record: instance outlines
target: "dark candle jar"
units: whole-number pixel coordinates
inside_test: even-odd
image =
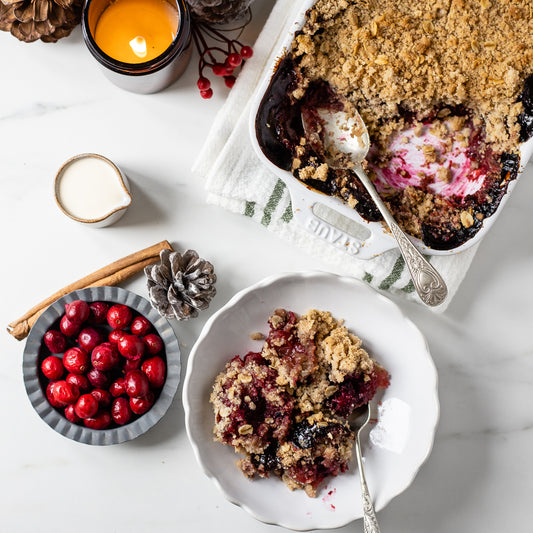
[[[191,17],[185,0],[165,0],[178,11],[179,19],[176,35],[167,49],[158,56],[148,61],[136,63],[127,63],[111,57],[102,50],[95,41],[96,26],[102,14],[110,4],[110,0],[86,0],[82,16],[82,29],[85,42],[89,50],[103,68],[104,73],[109,80],[120,88],[136,93],[148,94],[157,92],[167,87],[177,80],[184,71],[189,61],[192,49],[191,42]]]

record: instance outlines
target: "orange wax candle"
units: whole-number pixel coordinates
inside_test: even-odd
[[[179,13],[176,7],[165,0],[113,0],[103,11],[96,24],[94,35],[95,42],[104,53],[116,60],[126,63],[141,63],[149,61],[161,55],[170,46],[176,35],[179,23]]]

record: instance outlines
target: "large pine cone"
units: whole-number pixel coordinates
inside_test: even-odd
[[[178,252],[172,252],[167,249],[160,252],[160,263],[145,267],[149,296],[153,306],[164,318],[176,318],[180,320],[196,317],[199,310],[205,310],[216,293],[214,285],[216,281],[213,265],[209,262],[200,258],[194,250],[187,250],[183,255]]]
[[[54,42],[69,35],[74,27],[80,22],[83,3],[83,0],[0,0],[0,30],[9,31],[18,39],[25,42],[32,42],[40,39],[45,42]]]
[[[187,0],[191,9],[191,13],[199,20],[212,23],[226,23],[241,18],[246,12],[253,0]]]

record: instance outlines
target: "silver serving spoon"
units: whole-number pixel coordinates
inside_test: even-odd
[[[332,111],[324,109],[317,109],[324,135],[323,142],[328,164],[334,168],[347,168],[353,170],[372,198],[396,240],[401,253],[407,265],[416,290],[422,301],[429,306],[436,306],[442,303],[447,297],[447,288],[445,282],[436,270],[423,256],[397,224],[387,207],[377,192],[373,184],[362,167],[362,163],[367,155],[370,147],[370,141],[367,129],[361,117],[357,112],[352,116],[343,111]],[[318,134],[306,118],[306,114],[302,114],[302,122],[307,136],[316,142]]]
[[[358,410],[359,417],[350,424],[356,435],[355,442],[355,448],[357,461],[360,477],[361,490],[363,503],[363,519],[364,533],[380,533],[380,529],[378,523],[372,500],[368,488],[364,471],[360,439],[360,434],[370,421],[372,412],[370,403]]]

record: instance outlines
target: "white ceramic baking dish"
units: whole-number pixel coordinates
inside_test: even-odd
[[[337,198],[329,196],[308,187],[293,176],[291,172],[282,169],[273,164],[264,154],[259,144],[256,133],[256,118],[260,105],[281,58],[287,53],[295,35],[302,27],[306,19],[307,12],[314,4],[316,0],[299,0],[296,14],[280,39],[280,44],[271,63],[265,71],[253,98],[249,124],[252,144],[261,161],[271,169],[286,185],[290,193],[294,216],[300,225],[313,234],[352,255],[362,259],[369,259],[397,246],[395,239],[383,222],[369,222],[364,219],[354,210]],[[486,234],[501,211],[533,152],[533,137],[520,146],[520,165],[517,178],[509,183],[507,192],[503,197],[496,211],[484,220],[482,227],[473,237],[458,247],[448,250],[437,250],[427,247],[421,240],[410,237],[422,253],[433,255],[451,255],[462,251],[479,242]]]

